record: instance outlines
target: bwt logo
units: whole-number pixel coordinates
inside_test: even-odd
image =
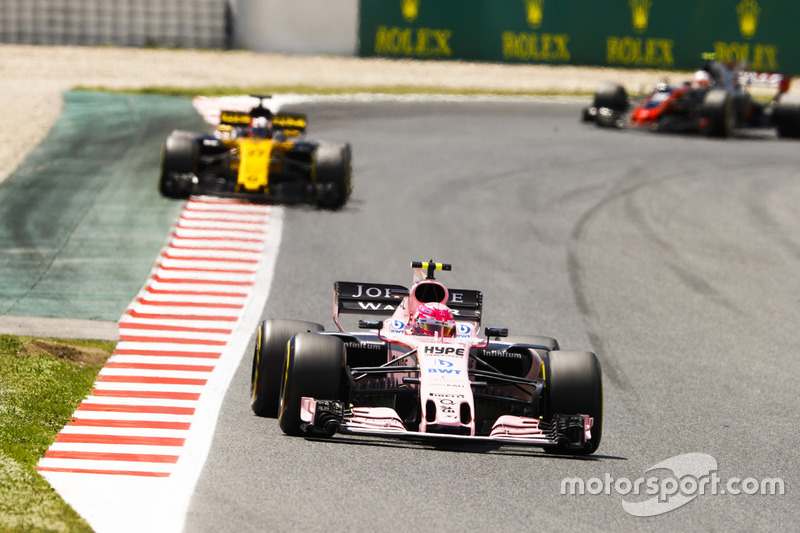
[[[428,368],[428,373],[441,374],[450,374],[459,375],[462,371],[462,370],[451,368],[454,366],[454,362],[443,359],[436,359],[435,362],[436,368]]]
[[[424,348],[424,354],[445,356],[449,356],[453,355],[458,356],[462,356],[465,354],[465,350],[463,347],[441,346],[431,346],[429,345]]]
[[[404,322],[399,320],[393,319],[391,325],[391,332],[394,333],[401,333],[403,332],[405,327],[405,323]]]

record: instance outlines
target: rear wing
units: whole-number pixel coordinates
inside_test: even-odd
[[[788,91],[791,83],[791,76],[786,74],[769,72],[762,72],[742,70],[738,74],[738,81],[741,86],[751,86],[773,88],[778,89],[779,93],[784,93]]]
[[[401,285],[370,283],[349,282],[337,281],[334,285],[334,313],[338,315],[342,313],[375,315],[388,317],[392,315],[403,298],[402,294],[408,292],[407,288]]]
[[[297,113],[281,113],[272,116],[272,126],[274,131],[282,131],[287,136],[297,136],[305,133],[307,126],[307,120],[306,115]],[[250,125],[251,113],[247,111],[235,110],[221,110],[219,124],[237,127],[245,127]]]
[[[277,131],[283,131],[288,136],[298,136],[305,133],[307,126],[307,120],[306,115],[293,113],[283,113],[274,115],[273,122],[273,129]]]
[[[334,296],[333,307],[334,321],[339,325],[338,315],[343,314],[362,314],[388,317],[392,315],[408,293],[408,288],[400,285],[389,284],[336,281],[334,285]],[[482,293],[476,290],[448,289],[449,297],[447,304],[453,312],[457,320],[466,320],[475,321],[479,325],[481,320],[482,304]]]

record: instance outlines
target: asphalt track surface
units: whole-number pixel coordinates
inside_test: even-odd
[[[800,173],[796,143],[758,132],[727,140],[604,130],[579,123],[578,102],[409,102],[307,104],[311,137],[352,142],[355,162],[354,195],[343,212],[288,209],[272,289],[263,317],[314,320],[332,329],[331,298],[334,280],[410,283],[409,261],[431,259],[453,263],[453,271],[439,276],[448,285],[484,291],[484,325],[507,327],[511,333],[556,336],[564,349],[595,350],[603,365],[605,394],[604,436],[597,454],[589,458],[554,457],[529,448],[436,447],[397,440],[342,436],[324,441],[283,436],[275,420],[255,417],[249,409],[249,353],[234,377],[222,407],[213,445],[187,516],[186,531],[436,531],[623,530],[762,530],[792,526],[800,511],[796,497],[800,453],[797,446],[800,298]],[[710,484],[700,496],[684,472],[648,468],[684,453],[706,454],[716,460],[717,491],[733,478],[782,478],[785,495],[712,494]],[[613,480],[655,477],[665,486],[657,495],[666,498],[669,479],[684,481],[685,505],[656,517],[634,517],[623,510],[622,501],[641,502],[656,496],[617,493]],[[563,478],[612,480],[607,494],[561,495]]]
[[[337,437],[328,442],[283,436],[275,420],[254,417],[249,407],[249,352],[234,377],[221,410],[214,441],[186,519],[185,531],[449,531],[563,529],[651,530],[784,529],[800,514],[794,492],[798,486],[797,411],[800,233],[797,143],[760,133],[724,140],[601,130],[578,122],[581,102],[507,101],[334,102],[303,105],[310,122],[309,137],[353,143],[356,191],[345,209],[337,213],[297,207],[286,211],[280,251],[264,317],[316,320],[330,329],[332,283],[337,280],[410,283],[409,261],[431,259],[453,263],[453,271],[439,276],[446,284],[484,291],[484,325],[507,327],[511,333],[556,336],[563,348],[596,351],[603,367],[605,394],[604,436],[597,454],[589,458],[559,457],[520,447],[433,446],[389,439]],[[90,302],[48,316],[115,321],[142,285],[179,207],[154,195],[158,146],[168,130],[198,123],[187,100],[164,102],[160,117],[142,120],[134,97],[111,126],[97,126],[97,138],[109,142],[87,160],[119,161],[128,167],[104,166],[106,181],[78,181],[71,190],[95,197],[81,200],[78,221],[48,227],[61,238],[29,238],[46,267],[36,279],[67,275],[73,262],[56,261],[82,239],[84,255],[98,242],[91,231],[106,233],[112,251],[90,252],[105,274],[118,271],[124,257],[140,264],[136,271],[76,290],[54,285],[41,302],[65,290]],[[646,519],[626,514],[621,502],[646,500],[647,496],[608,494],[561,495],[563,478],[631,480],[665,473],[647,469],[676,455],[695,452],[715,458],[718,478],[782,478],[785,495],[705,494],[672,511]],[[38,210],[43,197],[18,186],[29,167],[1,188],[6,233],[48,222]],[[88,175],[83,134],[65,146],[61,168],[81,164],[74,176]],[[125,246],[133,225],[145,224],[133,247]],[[105,200],[118,211],[111,219],[86,215],[105,212]],[[138,176],[129,192],[115,191],[127,176]],[[4,304],[7,316],[28,308]],[[131,129],[119,137],[110,134],[121,126]],[[4,268],[20,259],[6,254]],[[110,224],[126,212],[125,223]]]

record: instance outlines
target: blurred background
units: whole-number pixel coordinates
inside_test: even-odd
[[[458,60],[531,64],[608,66],[641,69],[690,70],[698,67],[704,54],[713,52],[718,61],[746,63],[751,70],[790,73],[800,73],[800,49],[794,44],[794,22],[800,18],[800,3],[786,0],[673,0],[669,2],[648,0],[612,0],[605,2],[586,0],[268,0],[3,0],[0,4],[0,42],[18,44],[152,47],[164,48],[243,49],[258,52],[344,56]]]

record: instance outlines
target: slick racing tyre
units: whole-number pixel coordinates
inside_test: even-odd
[[[542,360],[548,353],[560,349],[556,339],[549,337],[533,335],[521,335],[517,336],[510,336],[503,339],[503,342],[512,343],[512,346],[508,348],[508,352],[527,353],[532,363],[528,372],[522,375],[522,377],[529,377],[532,379],[536,379]]]
[[[705,97],[702,106],[702,116],[707,119],[708,125],[704,131],[707,135],[715,137],[731,137],[737,124],[737,113],[734,96],[723,90],[710,90]]]
[[[344,392],[344,370],[346,359],[344,343],[338,337],[307,332],[294,335],[289,343],[283,365],[279,414],[279,424],[283,432],[292,435],[302,435],[300,415],[302,397],[312,397],[319,400],[341,400]]]
[[[323,326],[316,323],[292,320],[266,320],[259,325],[253,357],[251,375],[251,408],[256,415],[273,418],[277,417],[280,398],[281,371],[288,343],[292,336],[300,332],[323,331]]]
[[[544,419],[549,421],[556,414],[564,415],[587,414],[594,419],[591,431],[591,438],[584,449],[558,449],[553,451],[578,455],[592,454],[599,446],[602,435],[603,400],[602,383],[602,376],[600,364],[595,354],[587,352],[552,351],[544,358],[540,372],[540,379],[544,380],[543,407]]]
[[[614,111],[623,112],[628,109],[628,98],[626,90],[623,86],[609,82],[604,82],[597,89],[594,96],[594,106],[596,109],[607,108]]]
[[[161,163],[161,173],[159,181],[159,190],[162,195],[169,198],[182,199],[188,198],[192,192],[199,153],[199,149],[195,140],[196,134],[189,132],[176,130],[169,135],[162,148]]]
[[[779,99],[773,115],[773,119],[779,136],[789,138],[800,138],[800,94],[783,94]]]
[[[314,164],[317,192],[317,205],[322,208],[333,209],[341,208],[346,202],[352,190],[352,150],[350,144],[342,143],[320,142],[315,153]]]
[[[544,349],[547,351],[559,350],[559,346],[556,339],[548,337],[533,335],[519,335],[517,336],[509,336],[503,339],[503,342],[518,344],[524,344],[531,345],[538,349]]]

